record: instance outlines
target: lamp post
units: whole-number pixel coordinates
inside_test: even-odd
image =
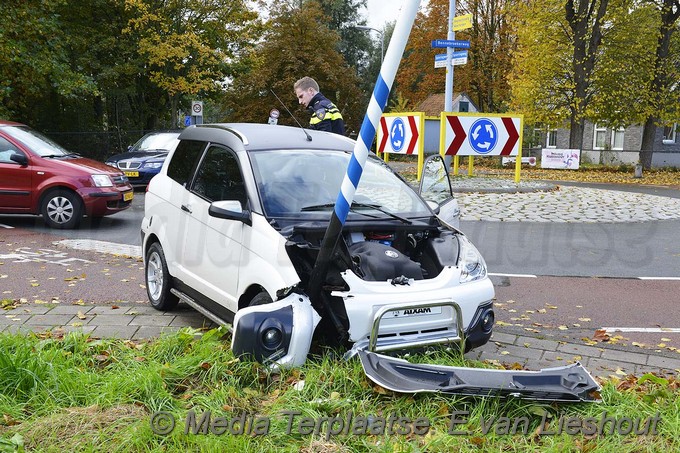
[[[354,27],[354,28],[362,30],[374,31],[378,33],[379,33],[381,40],[381,64],[383,63],[384,57],[384,35],[383,31],[372,27],[366,26],[358,25]]]

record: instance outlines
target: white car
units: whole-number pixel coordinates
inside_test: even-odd
[[[160,310],[172,310],[181,299],[219,324],[233,323],[233,352],[250,355],[260,362],[293,367],[305,362],[313,337],[345,346],[350,354],[360,350],[379,351],[404,350],[438,344],[457,344],[467,350],[488,342],[494,322],[493,304],[494,292],[484,260],[465,235],[450,224],[457,222],[457,203],[451,201],[447,173],[437,173],[437,163],[426,164],[422,187],[437,189],[441,203],[422,197],[375,155],[369,156],[346,222],[318,291],[308,289],[311,271],[318,266],[317,257],[355,142],[339,135],[264,124],[217,124],[189,127],[179,136],[180,142],[148,186],[142,230],[147,292],[152,306]],[[441,200],[441,187],[448,188],[449,200]]]

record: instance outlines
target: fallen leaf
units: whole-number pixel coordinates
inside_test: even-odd
[[[568,330],[568,327],[564,325],[561,325],[557,328],[560,330],[565,331],[563,330]]]
[[[591,318],[579,318],[578,317],[579,321],[584,322],[590,322],[591,320]]]
[[[671,339],[667,338],[661,338],[661,341],[664,342],[668,342],[672,341]]]
[[[558,307],[554,305],[551,305],[546,303],[545,306],[546,304],[547,308],[552,309],[557,309]]]
[[[87,319],[87,315],[86,317],[85,315],[82,311],[78,311],[77,313],[77,317],[82,320],[83,320]]]
[[[660,343],[656,346],[660,348],[665,348],[667,345],[664,343]]]
[[[508,355],[511,354],[507,351],[501,351],[500,354],[503,355]]]
[[[547,313],[547,310],[545,309],[540,309],[538,310],[537,311],[537,312],[543,314]]]

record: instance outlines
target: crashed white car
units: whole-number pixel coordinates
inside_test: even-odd
[[[391,351],[454,343],[467,350],[487,343],[494,323],[493,305],[494,291],[484,260],[472,243],[455,226],[459,212],[451,196],[448,177],[434,161],[425,166],[421,196],[375,155],[368,158],[348,216],[318,291],[309,291],[308,285],[313,269],[318,266],[317,257],[355,142],[339,135],[264,124],[217,124],[189,127],[179,136],[180,143],[148,186],[142,230],[146,285],[151,305],[160,310],[172,310],[181,299],[219,324],[233,323],[233,352],[250,355],[260,362],[296,367],[305,362],[313,337],[346,347],[349,354],[359,351]]]

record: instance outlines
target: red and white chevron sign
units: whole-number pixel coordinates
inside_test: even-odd
[[[424,143],[423,133],[424,131],[424,113],[420,112],[410,113],[395,113],[383,114],[380,120],[380,126],[377,132],[377,151],[381,153],[389,153],[415,155],[422,154]]]
[[[440,122],[440,153],[446,155],[473,156],[517,156],[522,145],[522,127],[523,117],[519,115],[512,116],[500,114],[485,114],[481,117],[478,113],[472,114],[442,112]]]

